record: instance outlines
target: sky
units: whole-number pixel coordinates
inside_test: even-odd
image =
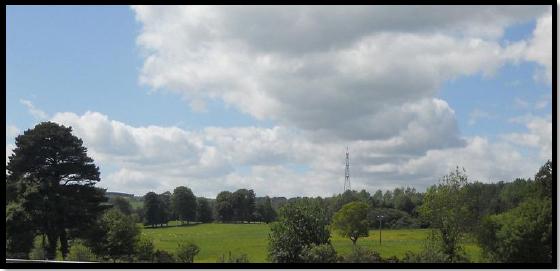
[[[101,172],[101,181],[96,185],[112,191],[142,195],[150,191],[161,193],[182,185],[190,187],[196,195],[214,198],[221,190],[253,189],[258,196],[328,196],[343,192],[346,148],[350,151],[350,177],[352,189],[371,191],[407,186],[423,191],[457,166],[464,168],[471,181],[494,182],[533,177],[541,165],[552,158],[552,6],[339,6],[8,6],[6,13],[6,161],[15,147],[14,138],[42,121],[53,121],[72,128],[75,135],[81,138]]]

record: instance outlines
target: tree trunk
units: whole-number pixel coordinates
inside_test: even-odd
[[[55,232],[49,232],[51,233],[47,233],[47,237],[48,243],[46,253],[46,255],[45,255],[48,260],[54,260],[56,255],[56,248],[58,236]]]
[[[60,249],[62,254],[63,259],[66,259],[66,257],[68,253],[68,242],[67,238],[66,231],[65,229],[62,229],[60,233],[60,237],[61,247]]]

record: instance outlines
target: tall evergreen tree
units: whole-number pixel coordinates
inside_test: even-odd
[[[103,190],[93,187],[96,183],[100,181],[98,168],[87,154],[87,149],[83,145],[82,140],[72,134],[72,129],[52,122],[43,122],[38,124],[32,129],[26,130],[23,134],[16,137],[15,142],[16,147],[9,159],[7,166],[7,185],[13,194],[9,200],[22,208],[11,208],[28,215],[19,215],[15,217],[28,217],[32,226],[37,233],[46,236],[48,243],[46,250],[47,258],[54,259],[57,242],[60,242],[62,255],[66,255],[68,251],[68,232],[79,233],[91,223],[96,220],[103,210],[101,203],[106,201]],[[17,227],[6,226],[17,231]],[[7,232],[8,236],[14,232]]]

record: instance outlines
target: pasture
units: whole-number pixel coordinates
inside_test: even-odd
[[[178,243],[188,240],[194,241],[200,248],[200,252],[195,259],[195,262],[215,262],[220,255],[227,255],[230,250],[233,254],[246,253],[251,262],[267,262],[267,239],[270,225],[264,224],[221,224],[217,223],[203,224],[195,224],[180,226],[174,226],[178,223],[170,223],[170,227],[160,228],[144,228],[141,234],[153,240],[156,248],[175,253]],[[356,244],[375,249],[384,257],[396,256],[401,259],[407,251],[418,251],[422,249],[424,241],[428,235],[430,229],[404,229],[400,230],[382,230],[382,244],[379,244],[379,231],[371,230],[369,236],[360,238]],[[350,240],[333,233],[330,240],[338,253],[343,255],[351,252],[352,244]],[[480,261],[480,248],[473,243],[468,243],[465,249],[470,258],[475,261]]]

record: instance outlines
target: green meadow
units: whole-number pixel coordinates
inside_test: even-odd
[[[170,223],[170,227],[158,228],[144,228],[141,234],[152,239],[157,249],[167,250],[174,253],[177,248],[178,243],[191,240],[200,247],[200,252],[195,259],[195,262],[216,262],[219,255],[227,255],[230,251],[234,254],[244,253],[248,255],[251,262],[267,262],[267,239],[270,225],[264,224],[221,224],[217,223],[203,224],[195,224],[180,226],[175,222]],[[407,251],[421,251],[424,241],[429,233],[430,229],[403,229],[399,230],[382,230],[382,244],[379,243],[379,230],[370,230],[370,236],[358,239],[357,244],[375,249],[384,257],[396,256],[401,259]],[[338,253],[343,255],[351,252],[352,244],[350,240],[334,233],[330,240]],[[480,261],[480,248],[473,243],[469,243],[464,247],[472,261]]]

